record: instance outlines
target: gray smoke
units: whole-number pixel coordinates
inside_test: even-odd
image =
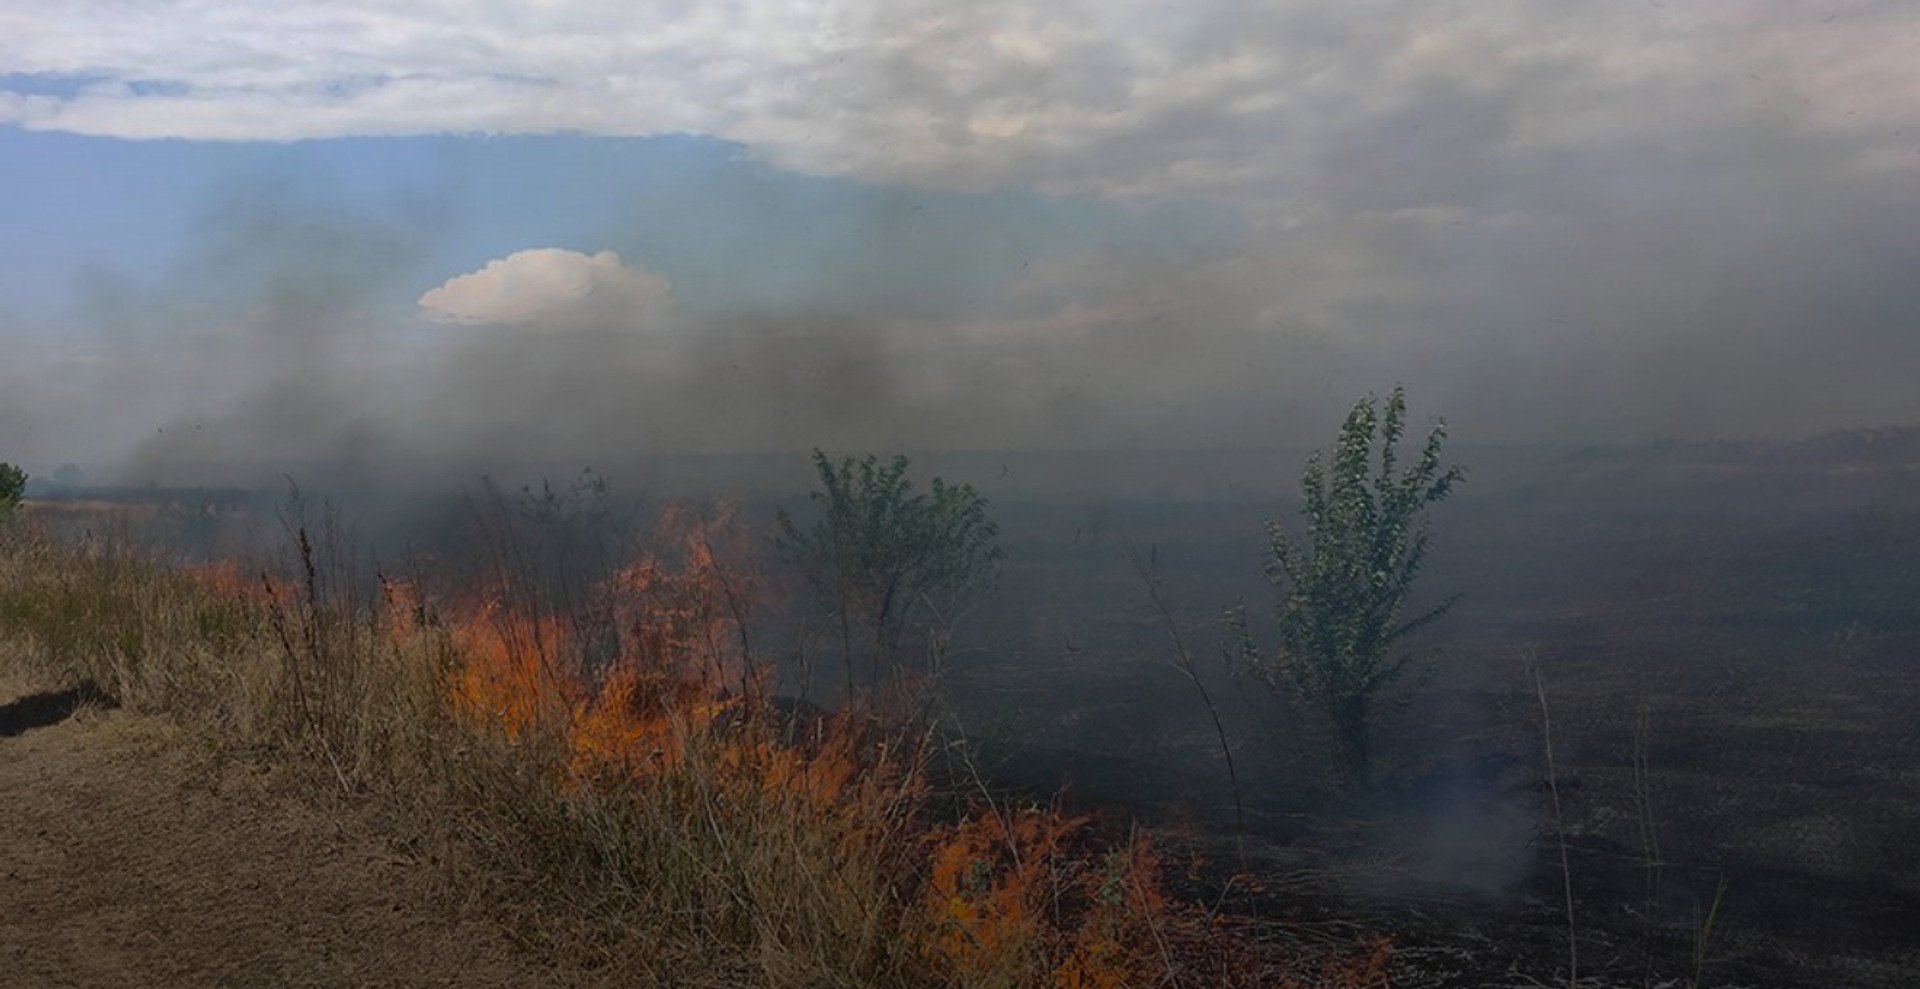
[[[1081,128],[1015,156],[1003,142],[965,151],[966,114],[1032,90],[1090,108],[1140,68],[1101,61],[1102,45],[961,95],[940,75],[969,32],[958,22],[852,74],[822,77],[832,92],[930,100],[947,159],[902,158],[901,175],[951,187],[990,187],[997,176],[1055,190],[1100,189],[1116,216],[1143,209],[1230,211],[1239,220],[1190,250],[1147,251],[1139,223],[1073,255],[1045,254],[1010,281],[981,274],[1043,228],[950,208],[928,223],[911,186],[819,186],[872,236],[823,251],[777,193],[733,174],[715,184],[716,210],[760,209],[780,270],[760,256],[722,274],[738,291],[684,306],[645,251],[625,246],[617,268],[552,300],[465,296],[436,318],[415,303],[476,266],[448,270],[451,195],[401,189],[381,209],[348,208],[320,182],[268,173],[209,204],[198,248],[152,272],[93,272],[80,287],[87,318],[57,346],[22,344],[0,379],[0,438],[29,462],[79,461],[131,482],[259,481],[295,467],[365,481],[438,478],[516,464],[614,467],[652,455],[809,449],[1026,450],[1266,449],[1320,444],[1355,397],[1408,384],[1417,415],[1445,415],[1465,443],[1589,443],[1659,438],[1777,437],[1920,420],[1920,202],[1911,158],[1920,133],[1835,122],[1837,92],[1806,90],[1731,56],[1631,82],[1593,52],[1518,58],[1485,37],[1393,86],[1377,105],[1319,89],[1288,102],[1287,71],[1253,61],[1230,99],[1129,107],[1125,126]],[[1351,81],[1359,61],[1410,57],[1406,33],[1303,10],[1276,19],[1199,16],[1179,22],[1196,59],[1236,37],[1283,39],[1281,50]],[[627,235],[648,220],[610,205],[603,242],[550,245],[587,255],[644,240]],[[1906,109],[1882,99],[1861,119],[1899,121]],[[1623,13],[1606,30],[1637,31]]]

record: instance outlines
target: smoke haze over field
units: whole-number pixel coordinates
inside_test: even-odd
[[[1005,550],[994,599],[967,616],[938,663],[937,709],[988,783],[1187,815],[1204,836],[1255,838],[1208,910],[1320,916],[1323,906],[1295,897],[1327,883],[1410,905],[1396,956],[1458,971],[1455,984],[1784,984],[1768,967],[1829,966],[1795,985],[1920,984],[1920,3],[1914,0],[123,0],[0,3],[0,460],[81,491],[21,513],[56,532],[137,531],[185,562],[292,560],[308,525],[357,570],[411,577],[423,600],[553,611],[584,659],[599,643],[655,637],[611,584],[652,583],[651,559],[631,555],[663,503],[737,499],[743,596],[713,577],[736,617],[748,609],[770,694],[828,703],[854,688],[855,629],[847,602],[806,595],[774,513],[813,508],[808,452],[911,454],[915,475],[973,484],[988,500]],[[1262,654],[1315,680],[1308,649],[1282,654],[1276,616],[1300,600],[1264,574],[1272,522],[1321,546],[1404,549],[1401,533],[1352,536],[1329,544],[1296,526],[1304,455],[1362,398],[1405,385],[1408,441],[1447,421],[1445,460],[1471,470],[1461,495],[1436,508],[1431,552],[1405,616],[1459,596],[1401,646],[1412,661],[1366,700],[1378,721],[1384,788],[1340,796],[1327,763],[1330,720],[1347,718],[1280,684],[1270,695],[1222,607],[1242,601]],[[1459,950],[1422,950],[1421,933],[1484,894],[1516,893]],[[1388,569],[1347,560],[1315,572],[1375,579],[1313,607],[1377,613]],[[1833,430],[1909,426],[1803,444],[1638,445],[1660,440],[1792,440]]]
[[[1410,4],[977,5],[768,5],[448,14],[432,4],[190,7],[149,22],[108,3],[25,9],[0,16],[0,330],[0,456],[44,470],[71,460],[127,482],[255,481],[290,464],[327,464],[374,480],[509,463],[613,463],[648,454],[835,449],[1215,449],[1318,444],[1354,397],[1407,383],[1417,415],[1444,415],[1465,442],[1615,442],[1661,437],[1783,436],[1920,419],[1920,9],[1896,2],[1729,2],[1685,5]]]

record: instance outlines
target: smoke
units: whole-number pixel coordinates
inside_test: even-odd
[[[426,231],[275,182],[247,188],[208,211],[201,245],[159,278],[103,270],[83,286],[91,357],[62,401],[36,400],[9,424],[70,420],[92,424],[95,448],[121,449],[106,477],[134,484],[274,483],[285,472],[351,486],[443,480],[516,467],[616,467],[660,455],[841,449],[1036,449],[1177,444],[1196,388],[1235,386],[1258,335],[1218,333],[1164,284],[1091,304],[1070,298],[1074,285],[1057,285],[1059,270],[1101,266],[1097,258],[1039,268],[1030,283],[1011,287],[1030,313],[902,313],[853,297],[839,310],[681,312],[668,277],[612,252],[551,248],[516,251],[428,283],[406,279],[441,248]],[[1213,342],[1199,351],[1164,332],[1169,321],[1191,319]]]
[[[1866,174],[1841,156],[1786,137],[1765,165],[1737,157],[1691,176],[1672,153],[1635,145],[1605,161],[1541,163],[1461,207],[1407,206],[1435,187],[1472,187],[1473,163],[1423,158],[1455,177],[1408,176],[1413,165],[1364,160],[1376,133],[1327,158],[1317,196],[1342,208],[1319,216],[1258,218],[1183,252],[1140,252],[1135,228],[1033,259],[1004,278],[955,269],[944,279],[939,263],[995,235],[918,226],[914,238],[879,238],[885,279],[862,279],[858,253],[813,260],[805,240],[782,246],[795,293],[729,292],[674,269],[668,248],[608,250],[619,236],[452,262],[458,228],[432,200],[357,204],[324,182],[297,183],[273,172],[224,192],[203,212],[196,245],[153,272],[94,267],[78,284],[79,330],[17,333],[0,402],[0,428],[18,458],[118,467],[92,476],[167,483],[261,482],[296,467],[370,482],[470,475],[516,463],[615,466],[652,455],[832,449],[989,450],[1260,449],[1317,445],[1354,397],[1408,383],[1419,415],[1446,415],[1464,442],[1590,442],[1658,437],[1781,436],[1920,418],[1920,394],[1903,384],[1920,372],[1920,297],[1904,274],[1920,264],[1920,210],[1900,174]],[[1476,99],[1454,108],[1438,96],[1429,111],[1475,121],[1499,114]],[[926,287],[939,304],[898,292],[901,277]],[[887,196],[882,212],[912,213],[913,200]],[[759,258],[733,277],[754,284]],[[1719,181],[1746,168],[1753,182]]]
[[[1005,304],[913,314],[852,294],[838,306],[683,310],[667,275],[595,245],[513,252],[432,280],[395,275],[425,268],[431,245],[388,224],[276,206],[271,224],[243,211],[174,287],[97,277],[88,294],[100,347],[69,379],[91,381],[84,403],[8,390],[7,428],[40,437],[58,420],[84,423],[100,444],[137,432],[119,474],[130,482],[260,481],[299,465],[373,483],[542,463],[615,467],[654,455],[844,449],[1264,449],[1318,444],[1353,398],[1407,382],[1419,414],[1445,415],[1467,442],[1596,442],[1661,437],[1783,436],[1920,418],[1920,396],[1901,383],[1920,370],[1919,300],[1902,274],[1920,263],[1920,212],[1892,179],[1844,183],[1819,174],[1783,176],[1768,194],[1737,191],[1473,221],[1414,211],[1250,229],[1221,251],[1166,261],[1101,250],[1038,263],[1005,288]]]
[[[6,105],[23,126],[128,136],[301,137],[473,128],[635,135],[686,129],[711,137],[531,143],[449,139],[394,176],[306,168],[336,144],[292,145],[214,195],[187,248],[148,268],[94,265],[72,326],[35,332],[11,312],[0,439],[45,461],[111,466],[127,481],[259,480],[301,464],[369,481],[440,477],[515,464],[617,465],[655,455],[837,449],[994,450],[1270,449],[1320,444],[1352,400],[1406,383],[1417,415],[1445,415],[1463,443],[1568,443],[1792,435],[1920,420],[1919,196],[1906,8],[1864,2],[1816,19],[1795,4],[1558,10],[1522,5],[1197,7],[1172,13],[1122,5],[1059,11],[998,4],[835,9],[832,31],[800,32],[785,8],[752,6],[682,26],[688,50],[734,54],[685,73],[671,45],[630,66],[542,16],[515,27],[530,43],[471,65],[460,42],[379,52],[401,70],[344,85],[264,32],[260,56],[285,72],[234,75],[213,33],[170,23],[188,57],[156,62],[157,43],[109,16],[46,28],[29,68],[152,82],[64,87],[52,76]],[[638,11],[629,41],[674,15]],[[643,76],[662,86],[659,101],[630,97]],[[411,25],[412,13],[381,8],[365,15]]]

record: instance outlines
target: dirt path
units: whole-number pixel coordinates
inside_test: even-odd
[[[240,767],[219,768],[163,719],[101,708],[83,695],[38,693],[0,669],[0,985],[29,987],[222,986],[546,986],[565,981],[514,953],[497,931],[431,897],[428,869],[406,866],[365,819],[274,796]]]

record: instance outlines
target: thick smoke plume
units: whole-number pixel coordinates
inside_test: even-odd
[[[190,277],[173,290],[119,286],[94,300],[103,346],[67,380],[7,391],[7,427],[48,460],[78,459],[40,440],[84,422],[99,449],[138,435],[119,465],[127,482],[193,483],[207,470],[244,482],[302,464],[387,480],[517,464],[621,464],[653,455],[846,449],[1105,450],[1270,448],[1314,444],[1354,396],[1408,382],[1420,411],[1444,415],[1469,442],[1606,442],[1668,437],[1788,436],[1919,418],[1920,302],[1904,272],[1920,269],[1920,209],[1895,181],[1786,174],[1774,194],[1725,193],[1640,205],[1576,204],[1504,225],[1422,218],[1319,223],[1283,232],[1252,230],[1231,251],[1169,264],[1101,254],[1039,265],[1007,293],[1012,305],[906,316],[849,296],[841,306],[798,311],[687,312],[675,307],[670,283],[636,258],[573,252],[599,273],[554,287],[524,277],[482,298],[472,280],[524,254],[434,284],[396,285],[390,272],[424,249],[404,232],[294,215],[244,231],[209,263],[228,265],[210,293]]]
[[[1920,419],[1920,113],[1911,97],[1913,12],[1902,4],[1854,2],[1817,17],[1797,3],[1567,10],[1530,5],[1025,10],[1017,4],[841,9],[826,34],[799,32],[784,7],[684,25],[721,74],[685,73],[680,62],[604,63],[561,23],[528,20],[511,73],[448,56],[473,46],[399,47],[379,57],[416,68],[331,86],[309,58],[285,56],[285,74],[240,78],[207,32],[179,40],[195,57],[154,62],[154,43],[105,9],[46,30],[28,70],[54,74],[0,109],[21,127],[126,136],[322,137],[492,129],[652,135],[690,130],[661,170],[684,169],[674,200],[622,201],[626,166],[581,155],[582,188],[605,189],[605,224],[590,234],[541,233],[534,242],[462,244],[474,162],[519,146],[463,143],[412,178],[339,191],[282,161],[214,198],[189,249],[151,271],[96,268],[75,291],[83,311],[67,324],[8,316],[0,438],[36,465],[73,459],[132,482],[269,476],[306,463],[368,479],[441,476],[454,468],[811,448],[1141,450],[1293,447],[1316,442],[1356,397],[1401,383],[1471,443],[1610,443],[1657,438],[1788,436]],[[653,73],[676,99],[635,101],[605,82]],[[685,142],[729,150],[763,170],[700,167]],[[1175,235],[1164,217],[1227,214],[1204,238]],[[147,86],[56,85],[80,66]],[[493,200],[579,194],[482,183]],[[634,13],[628,38],[654,37],[652,17]]]

